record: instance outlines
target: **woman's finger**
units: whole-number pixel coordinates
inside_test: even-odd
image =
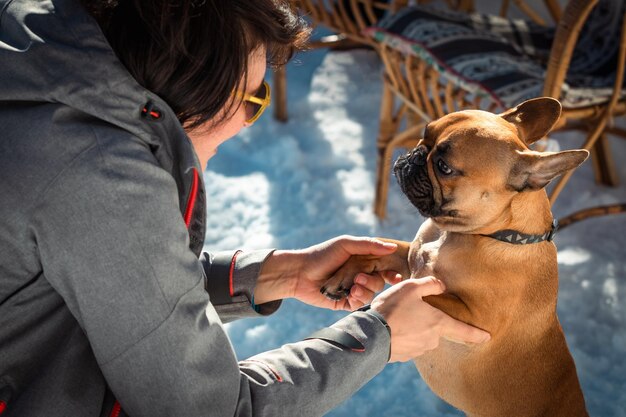
[[[440,321],[441,329],[441,336],[452,342],[464,344],[472,343],[475,344],[484,343],[490,339],[490,334],[481,329],[472,326],[463,322],[454,319],[442,312],[442,317]]]
[[[350,297],[357,300],[364,305],[365,304],[369,304],[373,299],[375,295],[375,292],[370,290],[369,289],[358,284],[354,284],[350,292]],[[351,305],[352,307],[352,302]]]
[[[369,304],[360,300],[351,294],[346,298],[347,302],[348,307],[349,305],[349,310],[353,311],[359,308],[364,306],[365,304]]]
[[[371,275],[363,273],[359,273],[355,278],[355,283],[367,289],[371,292],[375,293],[379,292],[383,289],[385,284],[385,280],[379,274]]]
[[[397,272],[395,271],[381,271],[379,272],[380,276],[384,279],[384,281],[391,285],[394,285],[403,281],[404,277]]]
[[[436,295],[440,294],[444,292],[446,288],[444,283],[438,279],[432,276],[427,276],[419,279],[409,280],[412,287],[417,290],[421,297],[425,297],[431,295]]]
[[[339,246],[350,255],[376,255],[378,256],[387,255],[394,252],[397,248],[397,244],[383,241],[378,239],[367,237],[363,237],[343,236],[338,239]]]
[[[365,305],[365,304],[351,296],[350,296],[346,299],[348,300],[347,304],[348,308],[345,310],[354,311],[361,307]]]
[[[350,305],[348,300],[344,298],[344,299],[331,302],[333,303],[333,307],[330,308],[333,310],[341,310],[352,311],[352,309]]]

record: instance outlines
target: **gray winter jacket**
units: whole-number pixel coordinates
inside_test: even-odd
[[[203,416],[319,416],[349,396],[384,367],[388,358],[390,339],[385,325],[366,311],[351,313],[331,327],[355,336],[365,349],[351,350],[337,343],[312,338],[238,362],[223,326],[223,321],[256,314],[249,303],[260,266],[269,252],[201,254],[204,232],[205,200],[199,164],[188,139],[170,108],[157,96],[138,85],[115,56],[94,20],[73,0],[0,0],[0,415],[5,416]],[[275,311],[279,302],[259,308],[262,315]]]

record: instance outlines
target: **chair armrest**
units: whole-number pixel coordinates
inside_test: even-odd
[[[591,11],[599,0],[570,0],[568,3],[558,24],[551,50],[546,74],[543,95],[559,99],[575,46],[579,37],[582,28]]]

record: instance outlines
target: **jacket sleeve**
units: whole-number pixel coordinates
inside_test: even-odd
[[[220,252],[213,254],[204,252],[200,257],[205,275],[205,286],[210,296],[210,300],[223,322],[227,322],[241,318],[265,316],[273,313],[281,306],[281,300],[270,302],[255,306],[253,297],[255,285],[263,262],[274,250],[261,250],[246,252],[237,250]]]
[[[334,325],[338,331],[350,334],[362,344],[363,349],[352,350],[322,339],[304,340],[238,363],[220,318],[205,289],[203,266],[189,248],[188,234],[180,212],[175,182],[142,146],[125,143],[108,147],[106,154],[96,146],[85,151],[58,176],[54,178],[36,207],[29,208],[45,277],[62,297],[86,334],[104,377],[125,411],[133,417],[184,416],[320,416],[349,396],[384,367],[388,359],[390,339],[387,329],[376,317],[365,312],[352,313]]]

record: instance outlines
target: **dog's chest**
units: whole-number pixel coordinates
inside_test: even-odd
[[[435,271],[441,248],[443,241],[443,236],[437,240],[429,242],[417,243],[412,244],[409,254],[409,265],[412,278],[421,278],[427,276],[435,275]]]
[[[471,283],[462,278],[475,275],[471,262],[467,262],[467,254],[462,250],[463,242],[458,242],[458,236],[431,227],[418,234],[412,243],[409,252],[408,261],[412,279],[433,276],[444,282],[449,292],[463,292]]]

